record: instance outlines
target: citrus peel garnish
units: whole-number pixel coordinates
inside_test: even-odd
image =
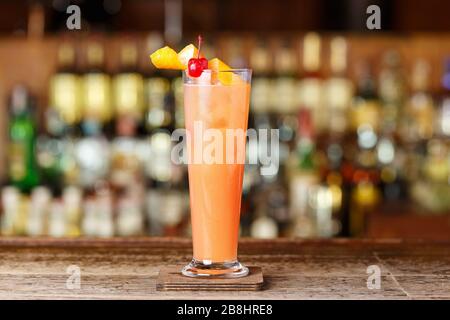
[[[179,61],[184,65],[187,67],[190,59],[198,56],[199,54],[198,50],[196,46],[192,44],[188,44],[190,45],[185,46],[178,54]],[[204,57],[201,55],[200,53],[200,57]]]
[[[231,71],[233,69],[218,58],[214,58],[209,61],[208,66],[212,71],[214,77],[214,73],[216,73],[218,79],[222,84],[226,85],[230,85],[234,83],[243,83],[243,82],[242,78],[238,75]],[[222,72],[224,71],[230,71],[228,72]]]
[[[186,65],[182,64],[175,50],[167,46],[159,49],[150,55],[150,58],[154,66],[159,69],[165,69],[182,70],[186,69]]]

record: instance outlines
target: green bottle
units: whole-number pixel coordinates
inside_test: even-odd
[[[38,173],[35,156],[35,151],[36,129],[30,106],[30,101],[27,90],[24,86],[19,85],[14,88],[11,97],[11,112],[12,112],[9,130],[10,147],[8,156],[9,158],[9,176],[11,183],[23,192],[30,192],[39,182]]]

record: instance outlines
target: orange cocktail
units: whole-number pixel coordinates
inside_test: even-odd
[[[186,270],[195,273],[200,272],[204,273],[225,274],[229,276],[236,276],[243,271],[248,272],[237,261],[237,252],[242,185],[245,157],[245,135],[248,120],[251,72],[247,70],[232,70],[217,73],[206,69],[200,79],[192,79],[188,75],[184,75],[184,98],[186,133],[188,137],[187,149],[188,153],[189,188],[190,196],[194,260]],[[224,83],[220,81],[221,77],[225,79]]]
[[[251,71],[246,69],[214,72],[206,69],[200,78],[194,78],[184,75],[184,100],[188,158],[189,184],[193,245],[193,261],[183,270],[184,274],[190,276],[201,275],[230,276],[234,277],[246,275],[249,271],[238,262],[237,255],[242,185],[245,157],[245,146],[249,107],[250,85]]]
[[[192,44],[188,45],[178,53],[170,47],[164,47],[151,54],[150,58],[154,66],[161,69],[183,70],[185,116],[192,228],[193,238],[193,261],[181,270],[183,275],[193,277],[203,276],[226,277],[241,277],[248,274],[249,270],[237,261],[237,253],[242,186],[245,158],[245,145],[249,106],[251,69],[233,69],[217,58],[208,61],[200,52],[202,39],[199,35],[199,45],[198,49]]]

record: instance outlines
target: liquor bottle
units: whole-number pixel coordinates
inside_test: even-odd
[[[383,65],[379,75],[379,82],[378,86],[380,99],[382,104],[382,132],[392,132],[397,129],[399,118],[403,106],[405,95],[405,81],[400,62],[400,57],[398,51],[390,50],[383,55]]]
[[[273,89],[272,66],[269,49],[263,38],[257,38],[254,43],[250,52],[249,62],[253,72],[249,116],[248,125],[249,129],[262,130],[268,130],[272,128],[270,113]],[[262,191],[265,180],[261,173],[259,165],[254,163],[249,163],[249,159],[258,159],[260,150],[260,147],[257,141],[249,139],[246,148],[246,165],[244,166],[243,191],[241,210],[241,226],[243,234],[250,235],[251,226],[254,219],[254,203],[258,203],[257,199]]]
[[[350,114],[352,132],[356,134],[357,130],[362,126],[369,126],[376,132],[378,132],[380,126],[381,110],[380,102],[376,90],[376,85],[370,65],[366,61],[362,61],[357,66],[357,85],[355,97],[353,99]]]
[[[145,192],[144,186],[139,184],[128,188],[125,193],[123,193],[119,196],[116,213],[117,213],[116,224],[116,234],[120,236],[139,236],[144,234],[144,222],[143,207]]]
[[[87,51],[87,68],[82,78],[82,93],[83,115],[83,126],[94,122],[98,123],[101,127],[110,122],[113,117],[113,110],[111,104],[111,79],[104,69],[104,50],[100,43],[93,42],[88,44]]]
[[[377,151],[378,165],[380,169],[380,185],[383,195],[384,201],[400,201],[406,195],[405,184],[402,176],[403,162],[402,149],[398,143],[397,133],[400,122],[400,116],[403,112],[405,97],[405,83],[403,74],[400,63],[400,57],[397,51],[387,51],[383,58],[383,66],[379,76],[379,92],[382,108],[382,114],[381,129],[378,140],[377,147]]]
[[[271,127],[269,114],[270,110],[270,105],[272,101],[272,86],[271,71],[272,73],[271,62],[269,52],[263,40],[258,40],[255,46],[251,51],[250,62],[254,75],[252,82],[251,101],[249,121],[249,127],[257,129],[270,129]]]
[[[125,115],[133,117],[140,122],[143,116],[144,100],[144,80],[142,74],[138,71],[137,66],[138,53],[135,43],[128,42],[122,45],[120,53],[120,60],[121,68],[119,72],[114,76],[112,81],[113,85],[113,104],[115,109],[115,115],[119,117]]]
[[[62,200],[64,208],[64,213],[66,220],[67,225],[65,235],[69,237],[76,237],[81,235],[82,208],[82,204],[83,198],[82,190],[78,187],[74,186],[69,186],[64,188],[62,195]]]
[[[98,215],[97,200],[95,194],[87,194],[83,201],[83,214],[81,222],[81,232],[83,236],[89,237],[93,237],[98,236],[97,227],[97,213]]]
[[[82,79],[83,114],[82,129],[83,137],[76,142],[74,151],[77,167],[79,172],[77,184],[87,189],[87,193],[92,192],[96,182],[105,180],[109,172],[110,164],[110,146],[105,134],[113,116],[113,110],[111,106],[110,92],[111,82],[110,76],[104,71],[104,51],[102,46],[96,42],[88,43],[87,52],[87,69]]]
[[[344,156],[345,146],[348,142],[345,136],[334,135],[330,134],[326,139],[323,148],[324,160],[323,167],[320,171],[320,180],[322,180],[324,189],[320,190],[317,194],[327,198],[326,192],[329,192],[331,196],[331,225],[328,225],[328,230],[334,235],[344,235],[344,227],[347,218],[346,214],[346,210],[348,202],[348,185],[344,178],[344,168],[346,168],[347,162]],[[326,212],[326,206],[321,207],[319,205],[318,209],[322,209]]]
[[[186,220],[187,215],[186,215],[188,203],[186,196],[186,193],[181,192],[178,190],[169,190],[164,192],[162,196],[162,201],[160,209],[160,215],[159,220],[162,226],[164,236],[180,236],[184,229],[184,224]]]
[[[326,187],[331,194],[332,204],[332,222],[331,231],[333,235],[338,234],[344,235],[344,227],[347,218],[345,212],[348,200],[348,189],[345,183],[342,171],[344,165],[346,161],[345,156],[345,148],[348,138],[348,131],[349,125],[348,116],[352,101],[354,88],[352,83],[347,76],[347,43],[345,38],[337,36],[330,40],[330,61],[331,77],[327,79],[324,85],[325,101],[325,106],[328,112],[328,133],[322,140],[322,146],[326,160],[326,164],[322,174],[322,179],[325,183]],[[318,195],[326,196],[326,189],[323,189]],[[322,208],[326,213],[326,207]],[[329,224],[324,226],[330,228]]]
[[[275,55],[274,60],[274,65],[276,77],[273,84],[273,91],[271,96],[273,100],[271,105],[276,118],[276,127],[280,130],[279,133],[280,142],[288,148],[282,155],[287,156],[290,149],[295,146],[295,134],[297,127],[297,111],[298,105],[296,100],[297,78],[297,63],[295,53],[289,41],[286,40],[282,42]],[[285,158],[281,157],[280,163],[284,162]]]
[[[255,238],[264,239],[270,239],[277,238],[279,233],[278,226],[277,222],[267,214],[268,210],[265,206],[265,202],[260,202],[256,211],[255,218],[251,225],[250,229],[250,233],[251,237]]]
[[[9,129],[9,157],[8,161],[9,167],[9,177],[12,184],[17,187],[23,192],[30,192],[39,182],[39,174],[37,166],[35,149],[36,145],[36,130],[35,121],[32,112],[31,100],[27,90],[24,86],[19,85],[13,88],[11,99],[11,117]]]
[[[143,92],[144,82],[143,77],[137,70],[137,50],[135,44],[127,43],[122,47],[121,54],[121,71],[113,78],[114,92],[114,100],[116,119],[115,137],[112,142],[111,147],[111,169],[110,176],[112,184],[116,188],[125,188],[139,182],[141,175],[141,166],[139,153],[141,142],[137,136],[139,126],[143,119],[143,105],[144,107]]]
[[[324,85],[325,103],[328,113],[328,127],[331,134],[341,136],[346,132],[348,125],[348,114],[353,94],[353,84],[347,76],[347,43],[344,37],[336,37],[331,40],[330,47],[330,59],[331,77],[327,79]]]
[[[351,236],[360,236],[364,235],[367,219],[367,215],[371,214],[379,202],[381,197],[378,187],[379,174],[377,168],[377,144],[378,138],[377,134],[369,124],[364,124],[358,127],[357,136],[357,149],[354,155],[355,159],[354,164],[354,170],[352,176],[352,186],[350,198],[349,219],[349,232]]]
[[[121,115],[116,118],[116,136],[111,143],[111,157],[110,176],[111,182],[116,191],[122,190],[135,184],[143,183],[143,163],[140,161],[148,161],[148,159],[143,159],[140,154],[142,145],[141,140],[137,138],[137,120],[131,115]]]
[[[444,70],[442,78],[442,91],[440,94],[440,100],[438,110],[435,121],[435,134],[440,137],[447,138],[450,136],[450,59],[446,59],[444,66]]]
[[[161,129],[168,129],[174,120],[174,117],[172,108],[174,103],[171,88],[172,80],[179,78],[179,73],[175,72],[175,73],[169,71],[157,69],[149,65],[149,69],[147,69],[144,81],[144,101],[145,127],[148,133],[152,133]],[[151,33],[147,40],[147,52],[153,52],[164,45],[164,41],[162,37],[159,33]],[[182,84],[182,81],[178,80],[178,84]],[[180,125],[184,126],[184,123],[179,122]],[[165,105],[168,103],[172,103],[172,105]],[[184,118],[181,114],[179,118]]]
[[[402,139],[408,143],[416,143],[431,138],[433,134],[433,121],[435,117],[435,108],[433,98],[429,91],[430,65],[426,60],[419,60],[414,63],[411,75],[411,89],[412,93],[407,103],[406,102],[404,113],[403,112],[400,131]]]
[[[450,135],[450,58],[444,62],[444,67],[439,98],[438,108],[434,122],[434,131],[433,138],[426,142],[426,153],[423,159],[421,169],[420,167],[421,178],[414,182],[411,189],[412,198],[429,212],[438,213],[447,213],[450,209],[450,201],[448,195],[450,192],[450,166],[449,162],[450,148],[448,143]]]
[[[171,85],[171,89],[173,93],[174,97],[175,109],[175,128],[184,128],[185,124],[184,105],[183,86],[183,82],[181,77],[178,77],[174,78]]]
[[[169,71],[165,72],[160,70],[157,70],[145,80],[145,124],[148,132],[150,133],[162,130],[166,131],[170,131],[174,129],[174,118],[175,98],[171,89],[172,81],[177,79],[173,73]]]
[[[56,72],[52,77],[50,81],[50,89],[49,93],[50,101],[49,107],[45,113],[45,134],[38,136],[37,146],[38,162],[42,175],[42,179],[55,195],[59,196],[64,184],[72,182],[74,173],[74,159],[72,150],[75,137],[78,135],[79,123],[81,120],[82,114],[80,96],[80,77],[77,71],[76,62],[75,50],[72,44],[66,42],[59,47],[58,54],[58,68]]]
[[[52,237],[62,237],[66,235],[67,229],[66,231],[67,225],[66,220],[63,203],[62,203],[61,199],[55,199],[51,202],[48,223],[48,234]]]
[[[27,222],[27,229],[26,234],[29,236],[41,236],[46,235],[47,231],[47,222],[49,215],[50,206],[52,198],[51,192],[48,188],[40,186],[36,188],[32,191],[30,205]]]
[[[266,218],[271,219],[277,223],[277,233],[283,234],[290,220],[288,204],[288,193],[285,181],[285,164],[288,158],[290,150],[293,146],[295,138],[295,132],[297,124],[296,116],[295,93],[297,81],[295,76],[296,66],[295,55],[287,38],[283,40],[274,56],[274,64],[268,78],[270,82],[268,88],[260,87],[259,90],[267,90],[266,95],[267,101],[262,100],[266,97],[259,97],[259,106],[254,102],[254,107],[260,107],[254,111],[257,129],[278,129],[279,149],[278,156],[279,169],[270,174],[265,174],[260,177],[261,182],[258,192],[265,195],[266,210]],[[268,60],[264,60],[264,48],[261,54],[259,53],[261,61],[255,60],[256,65],[260,64],[266,72],[266,77],[269,69],[267,65]],[[273,142],[269,140],[267,145],[260,146],[260,150],[263,154],[267,154],[266,148]],[[264,78],[260,78],[256,81],[264,81]],[[247,175],[253,172],[247,169]],[[264,108],[265,103],[267,108],[267,114]],[[264,222],[268,220],[261,217]],[[257,54],[254,59],[258,58]],[[258,94],[254,92],[254,96]]]
[[[320,182],[314,159],[315,152],[314,135],[314,125],[310,109],[302,108],[299,113],[299,123],[297,145],[296,153],[294,153],[291,162],[294,166],[290,174],[289,188],[290,192],[290,212],[292,220],[292,229],[290,233],[291,236],[306,237],[312,237],[316,235],[317,229],[316,220],[311,211],[309,205],[309,194]]]
[[[87,117],[83,122],[83,137],[77,141],[74,150],[74,154],[78,171],[78,179],[77,184],[84,188],[89,192],[94,188],[97,182],[107,180],[110,169],[111,155],[111,150],[109,142],[103,134],[101,128],[101,123],[91,118],[89,121]]]
[[[450,152],[450,148],[446,140],[436,138],[431,140],[427,143],[426,154],[423,161],[420,178],[412,183],[411,190],[411,195],[415,202],[423,208],[425,208],[427,213],[438,214],[445,214],[449,212],[450,208],[450,200],[448,196],[450,192],[450,186],[448,182],[450,177],[450,165],[448,160]]]
[[[113,204],[113,195],[111,189],[107,183],[103,183],[96,187],[95,194],[96,203],[95,222],[95,236],[102,237],[106,238],[114,236],[115,229],[114,226],[114,220],[113,215],[114,211]]]
[[[303,53],[302,58],[303,74],[299,82],[298,95],[298,103],[301,107],[310,109],[311,111],[314,127],[318,136],[325,130],[328,116],[324,109],[323,96],[323,84],[321,72],[321,41],[320,37],[317,33],[311,32],[305,35],[303,39]]]
[[[169,133],[165,131],[161,131],[153,134],[149,139],[150,158],[147,162],[147,170],[150,180],[149,182],[151,187],[160,188],[168,188],[172,186],[174,170],[173,169],[174,165],[171,160],[172,141]]]
[[[167,132],[173,130],[174,118],[174,107],[175,101],[171,89],[171,83],[172,79],[167,78],[164,76],[156,76],[146,80],[147,101],[146,124],[147,130],[151,133],[162,130]]]
[[[81,82],[76,65],[76,56],[74,46],[67,42],[61,45],[58,50],[58,68],[55,74],[51,76],[50,85],[50,108],[51,113],[48,117],[47,130],[52,134],[57,136],[67,132],[67,126],[75,126],[81,121],[82,113],[80,97],[81,89]]]
[[[15,187],[11,186],[6,186],[1,191],[1,201],[2,215],[0,215],[0,234],[4,236],[9,236],[14,235],[14,226],[18,215],[21,195],[19,190]]]
[[[350,236],[357,237],[364,236],[364,232],[365,232],[367,215],[372,214],[380,200],[380,195],[378,190],[375,184],[371,181],[369,179],[363,178],[363,180],[355,180],[356,185],[352,192],[351,197],[350,220]]]

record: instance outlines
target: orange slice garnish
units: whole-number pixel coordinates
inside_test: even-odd
[[[233,69],[218,58],[215,58],[208,61],[208,68],[212,70],[214,74],[214,70],[217,74],[218,79],[222,84],[227,85],[235,84],[240,83],[238,84],[244,83],[243,79],[238,75],[232,72],[218,72],[221,71],[229,71]]]
[[[159,69],[167,69],[182,70],[186,69],[186,66],[180,62],[177,52],[171,48],[167,46],[159,49],[150,55],[150,58],[155,67]]]
[[[220,71],[226,71],[231,70],[231,67],[226,64],[218,58],[215,58],[208,61],[208,68],[218,73],[217,76],[219,81],[223,84],[227,85],[231,85],[233,81],[233,73],[231,72],[218,72]]]
[[[186,67],[188,66],[188,63],[191,58],[197,58],[198,56],[198,49],[192,44],[190,44],[186,46],[178,53],[178,58],[181,63]],[[201,55],[200,53],[200,57],[203,57],[202,53]]]

